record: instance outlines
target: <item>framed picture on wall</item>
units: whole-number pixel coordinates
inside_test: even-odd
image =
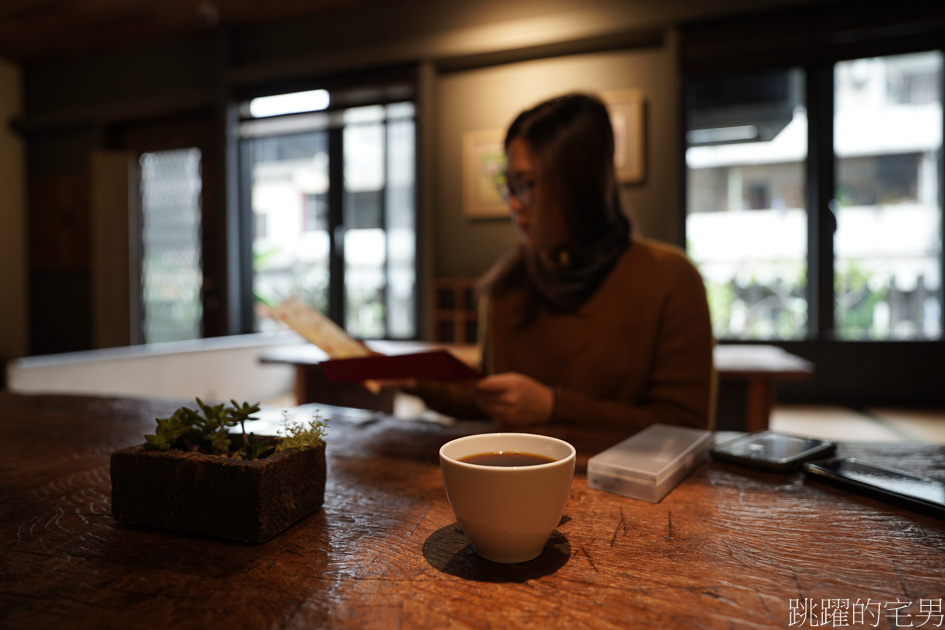
[[[618,180],[622,183],[639,183],[645,180],[645,115],[644,98],[642,92],[636,88],[604,93],[600,96],[607,106],[610,115],[615,137],[615,162]]]
[[[504,134],[501,130],[467,132],[463,137],[462,157],[463,179],[463,209],[465,217],[475,219],[508,218],[508,208],[500,196],[496,186],[496,180],[505,168],[505,156],[503,144]]]

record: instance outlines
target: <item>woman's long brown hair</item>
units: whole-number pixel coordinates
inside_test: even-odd
[[[563,214],[573,242],[579,243],[587,240],[612,223],[617,215],[623,213],[614,160],[614,136],[608,111],[601,100],[589,94],[573,93],[547,100],[519,114],[508,128],[505,139],[506,152],[511,141],[520,138],[528,144],[539,163],[543,176],[541,193],[550,196]],[[478,290],[497,294],[528,279],[522,252],[516,251],[507,256],[479,281]],[[538,293],[532,288],[526,301],[537,307]],[[525,321],[533,309],[526,307]]]

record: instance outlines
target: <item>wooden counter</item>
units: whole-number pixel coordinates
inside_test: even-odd
[[[169,414],[177,404],[144,400],[1,394],[0,399],[0,627],[7,629],[225,629],[308,628],[787,628],[803,609],[822,612],[822,602],[871,603],[881,616],[850,627],[894,627],[886,617],[898,605],[916,627],[945,598],[945,522],[802,480],[802,475],[765,473],[707,461],[657,505],[589,489],[583,471],[588,456],[626,436],[612,433],[588,433],[560,425],[548,432],[573,442],[582,456],[563,519],[542,557],[520,565],[496,565],[477,558],[457,528],[443,490],[437,457],[438,446],[459,435],[495,429],[488,423],[432,424],[329,408],[328,482],[324,507],[268,543],[257,546],[115,524],[110,515],[109,456],[114,449],[141,442],[157,416]],[[944,478],[945,446],[841,444],[838,452]],[[941,627],[941,616],[933,616],[923,627]]]

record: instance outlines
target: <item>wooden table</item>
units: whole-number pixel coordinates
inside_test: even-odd
[[[720,344],[714,348],[714,361],[719,380],[716,416],[716,427],[720,429],[756,431],[768,428],[772,410],[776,401],[777,382],[784,380],[800,380],[810,378],[815,368],[814,363],[790,353],[777,346],[748,344]]]
[[[767,473],[706,461],[657,505],[589,489],[584,472],[587,458],[624,436],[556,426],[548,432],[574,442],[581,456],[564,518],[542,556],[521,565],[496,565],[475,557],[455,522],[444,493],[437,458],[438,446],[459,435],[495,429],[488,423],[430,424],[326,407],[332,425],[328,438],[328,480],[324,507],[266,544],[256,546],[116,524],[110,516],[109,453],[137,442],[175,403],[143,400],[0,394],[0,494],[0,627],[7,629],[87,629],[443,628],[787,628],[805,606],[820,613],[829,599],[849,603],[848,627],[895,626],[869,615],[877,604],[882,616],[901,605],[916,627],[929,614],[933,628],[945,594],[945,522],[807,481],[799,474]],[[945,447],[917,444],[841,444],[838,451],[945,479]],[[864,624],[852,624],[855,602],[867,613]]]
[[[747,344],[727,344],[715,346],[714,359],[719,381],[718,386],[716,424],[718,429],[755,431],[767,428],[776,399],[776,388],[779,381],[809,378],[815,369],[813,364],[776,346]],[[295,396],[300,404],[315,402],[377,410],[390,414],[394,412],[395,392],[389,389],[374,394],[358,384],[334,384],[326,379],[319,365],[329,357],[314,344],[297,344],[273,348],[262,355],[261,362],[290,364],[296,367]],[[373,341],[368,344],[373,350],[386,354],[394,354],[426,350],[435,347],[446,347],[471,364],[478,365],[478,349],[475,345],[435,344],[423,342],[389,341]]]

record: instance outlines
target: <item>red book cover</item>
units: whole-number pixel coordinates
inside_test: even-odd
[[[445,381],[477,380],[483,377],[482,373],[458,359],[455,355],[444,349],[430,351],[386,356],[381,355],[352,358],[327,360],[320,363],[326,377],[332,383],[348,383],[369,380],[391,380],[415,378],[419,379]]]

